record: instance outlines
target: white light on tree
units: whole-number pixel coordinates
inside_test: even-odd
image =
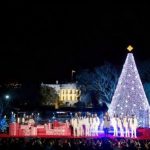
[[[130,88],[133,90],[134,90],[134,87]]]
[[[147,98],[138,72],[135,62],[133,54],[131,52],[129,53],[128,54],[125,63],[124,63],[122,71],[120,76],[118,82],[116,89],[113,96],[112,101],[109,107],[109,112],[110,116],[113,116],[114,114],[114,109],[117,115],[121,114],[123,112],[124,116],[126,114],[129,116],[134,115],[132,114],[136,115],[136,116],[138,120],[139,126],[144,126],[144,121],[141,121],[145,116],[140,115],[142,114],[146,111],[149,110],[149,106]],[[128,107],[126,107],[125,103],[129,102],[127,103],[129,103]],[[118,109],[118,105],[124,109]],[[133,111],[133,107],[134,105],[134,110]],[[135,106],[137,106],[139,107],[135,107]],[[130,78],[129,76],[130,74]]]

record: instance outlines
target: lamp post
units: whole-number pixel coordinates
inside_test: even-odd
[[[5,94],[7,95],[4,95],[5,107],[7,107],[10,102],[11,98],[9,94]]]
[[[10,99],[10,96],[9,95],[5,95],[5,99],[8,99],[6,100]]]

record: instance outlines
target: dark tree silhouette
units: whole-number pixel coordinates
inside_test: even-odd
[[[103,66],[95,68],[94,71],[87,70],[83,71],[78,75],[77,76],[78,86],[80,87],[81,91],[82,94],[81,99],[82,100],[86,103],[86,99],[91,101],[93,104],[94,105],[105,103],[108,105],[110,104],[111,100],[115,90],[118,79],[118,73],[114,66],[113,65],[109,63],[105,63]],[[87,95],[87,93],[89,97],[88,98],[84,95]],[[82,99],[83,98],[85,99]]]
[[[58,102],[59,98],[59,97],[55,89],[51,87],[46,86],[42,86],[41,89],[40,93],[41,91],[41,104],[44,105],[54,105]]]

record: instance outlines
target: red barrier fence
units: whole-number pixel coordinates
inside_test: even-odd
[[[71,129],[64,123],[54,122],[53,129],[52,128],[52,124],[50,123],[42,125],[33,126],[25,125],[20,125],[17,123],[11,123],[9,126],[9,135],[12,136],[38,136],[39,134],[39,136],[43,135],[41,136],[52,135],[56,135],[61,136],[59,135],[67,136],[71,136]]]

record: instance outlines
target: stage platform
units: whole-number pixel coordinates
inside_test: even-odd
[[[103,129],[99,129],[97,133],[99,135],[97,136],[73,136],[72,134],[72,130],[69,126],[64,123],[58,123],[54,125],[52,129],[50,123],[48,124],[34,126],[30,126],[30,129],[28,125],[20,125],[17,123],[13,123],[9,125],[9,132],[6,134],[0,134],[0,138],[94,138],[101,138],[105,137]],[[137,128],[137,139],[150,139],[150,128]],[[113,136],[113,129],[110,129],[109,132],[109,138],[117,138]],[[123,138],[119,136],[117,136],[120,138]],[[130,134],[131,136],[131,132],[130,130]],[[119,132],[118,134],[120,135]]]
[[[55,135],[57,136],[51,135],[45,135],[31,136],[11,136],[8,134],[0,134],[0,138],[43,138],[58,139],[63,139],[61,138],[68,139],[92,139],[105,138],[106,136],[103,134],[102,134],[98,136],[77,136],[79,137],[75,136],[61,136]],[[150,136],[139,136],[136,138],[124,137],[116,136],[118,137],[114,136],[113,136],[109,134],[107,137],[113,139],[118,138],[134,139],[143,140],[150,140]]]

